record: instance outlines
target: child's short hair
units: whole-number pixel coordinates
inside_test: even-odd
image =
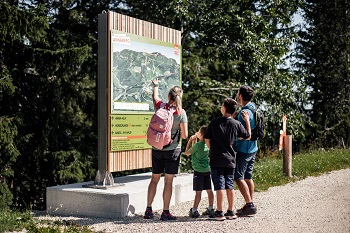
[[[207,128],[207,126],[201,126],[199,130],[200,133],[204,136],[206,132]]]
[[[224,101],[223,106],[225,107],[226,111],[226,113],[230,114],[234,114],[232,113],[236,112],[238,104],[234,99],[230,98],[226,98]]]

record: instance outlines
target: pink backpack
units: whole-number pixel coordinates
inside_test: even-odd
[[[171,131],[173,123],[173,118],[174,120],[173,114],[176,110],[173,108],[167,109],[165,103],[162,103],[160,107],[153,115],[150,121],[149,126],[147,132],[147,143],[152,146],[160,150],[164,148],[163,147],[168,145],[172,143],[173,139],[171,137]]]

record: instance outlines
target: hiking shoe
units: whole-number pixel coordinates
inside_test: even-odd
[[[227,210],[228,211],[224,214],[225,218],[230,220],[238,218],[237,217],[237,216],[233,211]]]
[[[198,211],[197,210],[194,212],[192,212],[192,207],[189,212],[189,217],[196,218],[198,218],[200,215]]]
[[[154,215],[153,211],[147,209],[144,214],[144,219],[153,219]]]
[[[208,208],[201,214],[204,215],[210,215],[208,216],[213,215],[215,214],[215,210],[214,209],[210,209]]]
[[[177,220],[177,218],[171,214],[169,213],[167,214],[166,212],[162,212],[160,219],[160,220],[164,221],[173,220]]]
[[[215,211],[213,215],[209,215],[209,218],[211,218],[218,221],[224,221],[226,219],[222,211]]]
[[[240,216],[244,216],[253,215],[257,213],[257,208],[254,206],[248,206],[246,203],[243,207],[243,208],[237,210],[237,215]]]
[[[242,213],[243,209],[248,207],[246,207],[247,205],[246,203],[241,209],[237,209],[236,212],[237,215],[241,213]]]

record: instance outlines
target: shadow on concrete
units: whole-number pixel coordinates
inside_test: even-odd
[[[151,178],[152,174],[150,173],[148,174],[138,175],[132,176],[128,176],[118,177],[114,178],[114,182],[119,183],[126,183],[138,181],[145,180],[149,180]]]

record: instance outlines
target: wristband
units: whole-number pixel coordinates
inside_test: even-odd
[[[157,87],[158,87],[158,84],[155,84],[152,86]]]

